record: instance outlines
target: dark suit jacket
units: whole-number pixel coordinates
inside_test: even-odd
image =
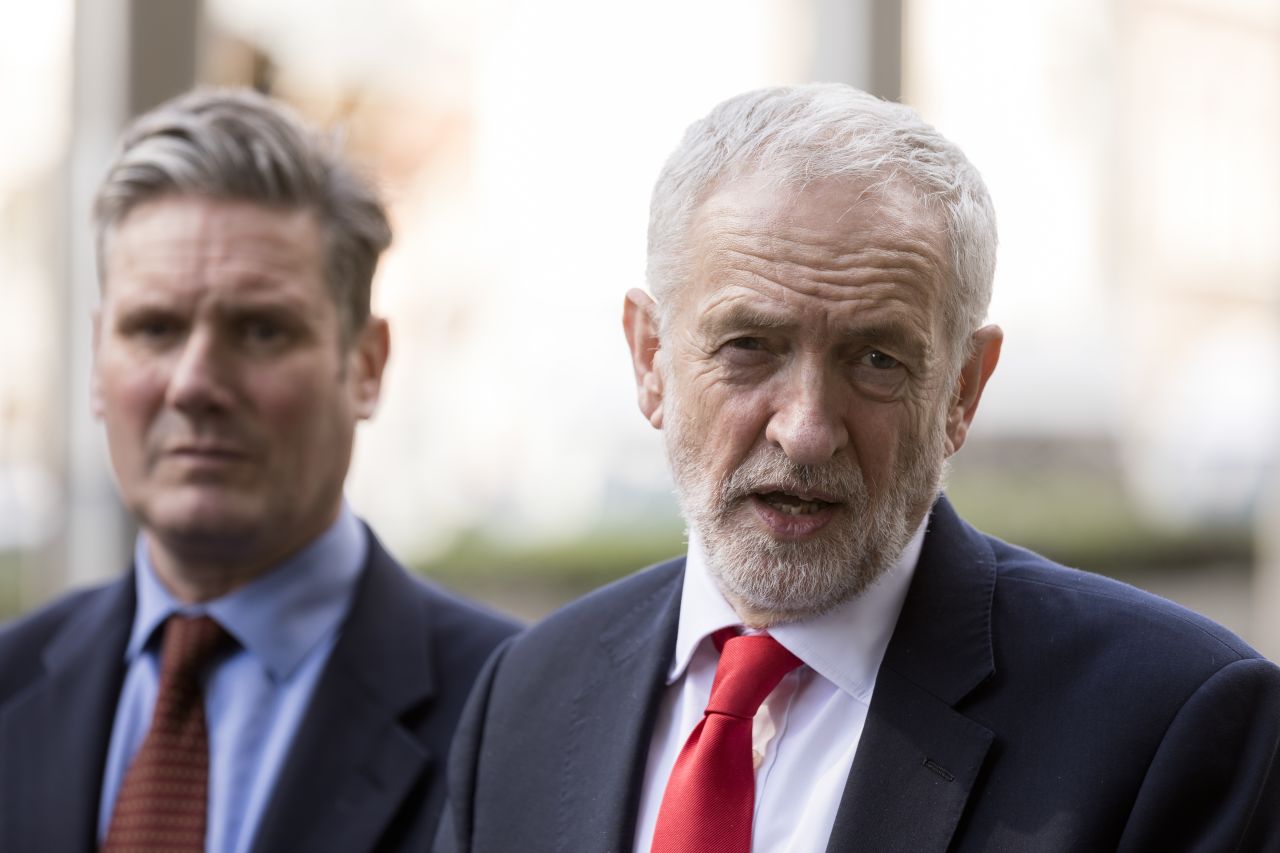
[[[1047,853],[1051,851],[1280,851],[1280,671],[1227,631],[1182,608],[1119,583],[1059,566],[971,529],[942,498],[934,508],[918,568],[880,670],[865,727],[832,832],[828,851],[935,853]],[[436,850],[590,853],[630,850],[649,742],[674,644],[684,562],[679,560],[651,568],[574,603],[508,644],[491,659],[463,716],[450,764],[451,807],[441,827]]]
[[[370,550],[350,611],[287,757],[257,833],[254,851],[360,851],[423,850],[431,843],[444,801],[444,762],[469,687],[492,649],[515,630],[512,624],[409,576],[370,534]],[[75,594],[0,630],[0,851],[52,853],[95,850],[101,779],[118,695],[124,675],[124,653],[135,609],[133,574],[107,586]]]

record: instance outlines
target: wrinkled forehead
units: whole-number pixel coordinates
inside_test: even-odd
[[[952,267],[943,216],[910,186],[900,181],[827,178],[796,185],[759,173],[721,184],[703,200],[691,217],[685,245],[688,262],[679,291],[666,294],[666,321],[695,310],[703,298],[730,279],[738,282],[809,279],[814,287],[875,281],[879,269],[887,282],[905,277],[930,290],[932,300],[952,285]]]
[[[324,284],[324,262],[320,227],[311,212],[305,209],[279,209],[248,202],[218,200],[195,196],[173,195],[137,206],[119,223],[103,259],[100,277],[104,302],[112,302],[126,291],[136,298],[149,292],[192,293],[213,287],[226,294],[264,293],[283,288],[332,296]]]
[[[945,233],[945,218],[940,210],[906,178],[892,175],[877,175],[869,177],[826,177],[807,180],[759,171],[751,172],[718,180],[693,210],[688,235],[690,244],[694,246],[725,222],[752,224],[766,233],[793,227],[805,230],[828,230],[839,227],[850,248],[856,248],[887,235],[940,235]]]
[[[327,221],[313,204],[276,203],[254,198],[172,190],[148,195],[121,209],[118,216],[100,226],[97,244],[100,277],[104,277],[122,232],[138,232],[140,222],[154,229],[156,219],[169,220],[172,225],[191,228],[196,220],[200,220],[206,228],[246,223],[245,227],[237,229],[244,235],[254,235],[260,230],[259,223],[266,222],[275,226],[287,224],[294,231],[304,230],[315,234],[316,244],[322,253],[328,250],[330,238]]]

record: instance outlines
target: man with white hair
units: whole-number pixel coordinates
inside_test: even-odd
[[[984,323],[995,262],[995,214],[981,178],[961,152],[909,109],[837,84],[753,91],[729,100],[692,126],[656,182],[649,230],[649,293],[630,291],[623,313],[642,413],[664,436],[690,538],[687,557],[647,569],[571,604],[500,650],[478,682],[450,759],[450,808],[436,845],[443,851],[912,851],[1063,851],[1280,850],[1280,671],[1228,631],[1177,606],[1110,580],[1067,569],[973,530],[939,493],[944,460],[961,448],[1000,353],[1002,331]]]

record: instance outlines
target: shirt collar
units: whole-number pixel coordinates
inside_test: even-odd
[[[196,605],[184,605],[173,597],[157,576],[149,554],[145,533],[139,533],[135,546],[137,608],[125,657],[130,663],[140,655],[159,626],[172,614],[212,616],[248,651],[259,659],[274,680],[286,680],[313,648],[333,632],[345,617],[368,552],[368,542],[359,522],[344,501],[336,522],[306,547],[250,583],[216,599]]]
[[[828,612],[813,618],[771,627],[768,633],[815,671],[861,702],[869,702],[876,674],[891,636],[917,564],[929,516],[925,517],[894,564],[866,591]],[[675,651],[667,683],[674,683],[685,671],[698,647],[717,630],[741,624],[740,618],[722,595],[707,566],[705,550],[696,531],[690,532]]]

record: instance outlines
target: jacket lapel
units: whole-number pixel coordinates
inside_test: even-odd
[[[561,794],[556,827],[557,850],[567,853],[591,851],[630,851],[648,756],[649,744],[674,647],[684,563],[682,558],[663,567],[670,575],[645,597],[637,601],[600,636],[601,654],[592,654],[589,675],[570,705],[569,730],[560,781]]]
[[[0,804],[10,828],[1,828],[0,847],[11,843],[15,850],[91,851],[97,848],[96,825],[104,764],[117,700],[124,674],[124,654],[134,610],[134,589],[131,575],[93,594],[43,651],[44,677],[0,711],[0,752],[4,765],[0,772]]]
[[[255,837],[254,850],[362,851],[371,850],[433,758],[418,737],[403,722],[405,716],[431,699],[436,690],[427,615],[415,606],[420,598],[402,589],[408,581],[371,536],[371,553],[350,613],[295,738]]]
[[[918,853],[942,853],[947,849],[994,737],[991,731],[954,709],[956,705],[995,672],[990,618],[995,584],[994,558],[987,543],[958,518],[944,497],[934,507],[916,573],[878,676],[868,717],[827,849],[831,853],[900,848]]]

